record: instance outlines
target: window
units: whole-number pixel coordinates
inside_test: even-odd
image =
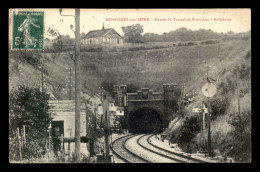
[[[92,44],[92,39],[90,39],[90,44]]]
[[[120,42],[119,38],[118,40],[117,38],[117,44],[121,43]]]
[[[60,136],[60,128],[59,127],[55,127],[55,134],[56,136]]]

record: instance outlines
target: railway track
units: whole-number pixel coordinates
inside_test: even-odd
[[[141,137],[145,137],[145,136],[147,137],[146,140],[148,144],[162,152],[163,152],[163,154],[168,155],[172,156],[170,157],[175,156],[177,158],[187,162],[194,163],[209,163],[209,162],[198,159],[191,157],[178,153],[164,149],[151,143],[150,139],[153,135],[154,137],[153,133],[152,135],[148,136],[150,135],[145,135]]]
[[[125,146],[132,152],[136,153],[139,156],[144,158],[148,160],[152,163],[177,163],[181,162],[181,161],[174,159],[168,158],[168,157],[154,151],[150,149],[146,148],[146,144],[144,147],[144,145],[140,143],[140,139],[144,140],[141,138],[145,135],[141,134],[143,135],[137,135],[133,137],[127,141]]]
[[[139,156],[128,149],[125,145],[126,141],[137,135],[127,135],[122,137],[121,137],[113,141],[111,145],[111,149],[114,154],[124,162],[129,163],[149,163],[151,162]]]
[[[137,143],[140,146],[144,149],[153,153],[159,156],[166,158],[175,162],[182,163],[186,163],[189,161],[183,160],[183,158],[176,157],[172,156],[168,153],[167,153],[162,150],[156,149],[158,148],[151,146],[153,145],[150,145],[146,137],[150,135],[142,135],[142,136],[138,138]],[[170,160],[169,162],[171,162]]]
[[[162,148],[151,143],[150,139],[153,135],[154,134],[148,135],[145,134],[141,135],[127,135],[119,138],[113,141],[111,145],[111,149],[115,156],[116,156],[122,161],[128,163],[160,163],[164,162],[169,163],[207,163],[209,162],[205,161],[184,155],[171,151]]]

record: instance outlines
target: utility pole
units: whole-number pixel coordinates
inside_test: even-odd
[[[92,133],[90,141],[91,139],[92,141],[93,142],[89,144],[93,144],[91,145],[90,146],[90,151],[91,149],[90,153],[91,151],[94,155],[95,153],[95,145],[96,131],[96,109],[97,111],[96,105],[97,104],[93,103],[94,115],[94,133],[92,130],[91,134]],[[91,146],[93,145],[93,147]]]
[[[95,102],[94,105],[94,139],[95,141],[96,133],[96,114],[97,108]]]
[[[76,162],[80,162],[80,123],[81,125],[80,118],[80,108],[81,104],[80,93],[81,88],[80,75],[80,9],[78,8],[75,9],[75,16],[73,15],[62,15],[62,10],[60,7],[59,11],[61,16],[67,16],[74,17],[75,19],[75,32],[74,30],[75,36],[75,79],[75,154]]]
[[[75,94],[76,92],[75,97],[75,148],[76,162],[80,162],[80,123],[81,125],[80,118],[80,107],[81,103],[80,94],[81,87],[80,76],[80,10],[81,9],[77,8],[75,10]]]
[[[178,105],[179,103],[179,110],[178,108],[179,112],[179,120],[181,117],[181,110],[182,96],[182,91],[181,89],[181,94],[180,95]]]
[[[40,85],[41,88],[42,93],[44,90],[44,79],[43,68],[44,66],[43,61],[41,58],[41,62],[38,66],[39,70],[40,68],[41,75],[40,73],[41,83],[41,87]]]
[[[106,160],[109,161],[109,152],[110,154],[109,145],[109,130],[110,126],[109,124],[110,120],[109,109],[109,104],[108,99],[107,101],[105,94],[103,97],[102,103],[103,109],[104,121],[103,119],[104,123],[104,127],[105,139],[105,152]]]
[[[203,148],[205,148],[205,114],[204,110],[202,112],[202,136],[203,144]],[[203,101],[202,105],[202,109],[206,109],[205,108],[204,106],[205,106],[204,102]]]
[[[43,65],[41,68],[41,80],[42,92],[44,91],[44,82],[43,79],[44,81],[43,70]]]
[[[209,156],[211,156],[211,119],[210,108],[210,104],[208,100],[208,148]]]
[[[238,104],[238,114],[240,117],[240,91],[239,76],[239,67],[237,66],[236,70],[236,74],[237,88],[237,97],[238,99],[237,98]]]
[[[69,68],[70,72],[70,80],[69,93],[69,99],[72,100],[72,68],[70,64],[70,70]]]
[[[207,106],[208,110],[208,151],[210,157],[211,155],[211,115],[210,112],[211,114],[210,109],[209,95],[208,97],[208,108]],[[208,71],[209,69],[207,65],[207,78],[208,86],[209,88],[209,86],[210,81],[209,83]],[[208,93],[209,94],[209,90]]]
[[[184,82],[182,87],[180,96],[179,101],[179,120],[181,117],[181,113],[182,109],[183,101],[185,94],[185,84]]]

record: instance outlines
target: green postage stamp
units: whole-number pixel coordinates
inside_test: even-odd
[[[13,28],[12,39],[12,49],[15,50],[43,50],[44,36],[44,12],[34,11],[13,11],[13,23],[12,30]]]

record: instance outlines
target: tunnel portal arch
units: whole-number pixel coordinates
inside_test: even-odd
[[[163,122],[162,120],[159,112],[152,108],[147,107],[143,107],[136,110],[129,114],[129,131],[132,133],[161,133],[163,130]]]

